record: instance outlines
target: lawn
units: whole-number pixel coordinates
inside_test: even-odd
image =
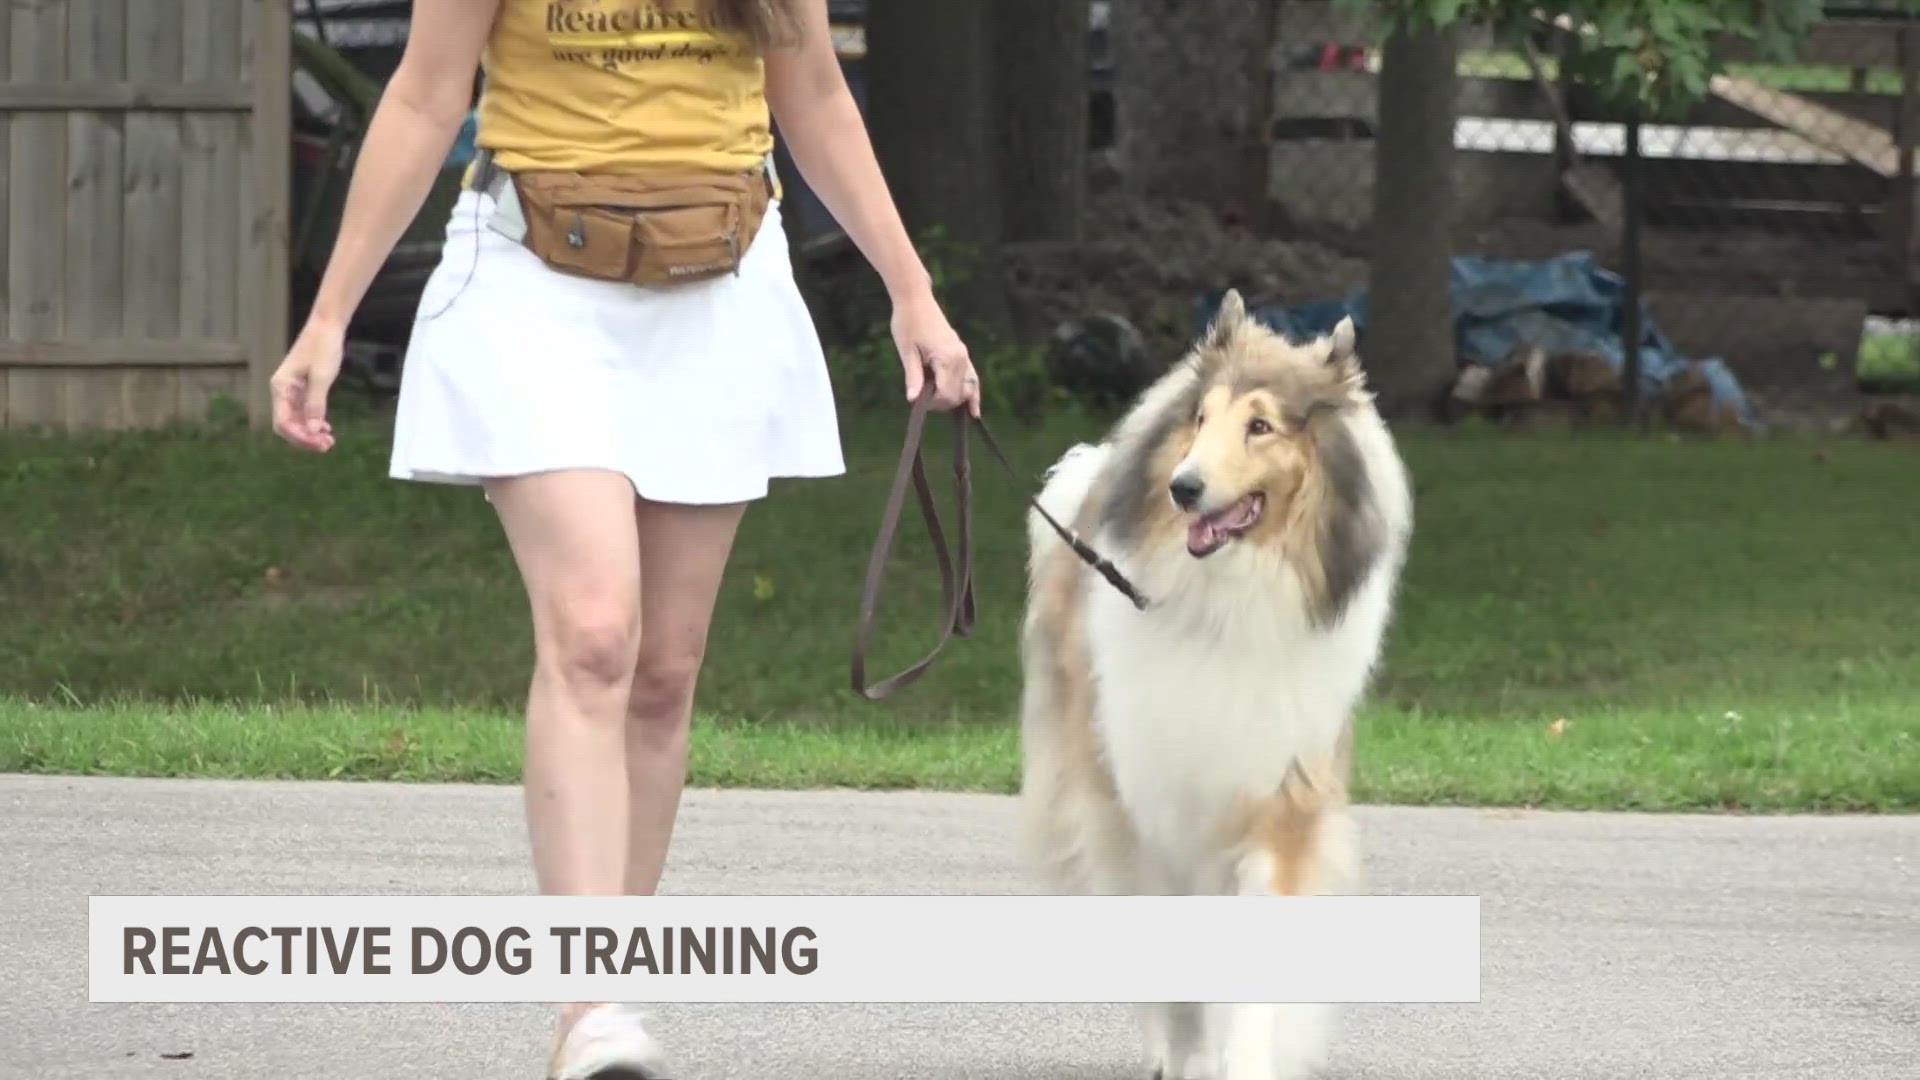
[[[1920,333],[1910,324],[1903,328],[1892,328],[1876,331],[1871,327],[1863,336],[1861,349],[1856,361],[1857,376],[1862,385],[1893,392],[1920,392]]]
[[[1419,530],[1378,689],[1361,722],[1358,795],[1379,802],[1826,810],[1920,810],[1920,549],[1914,528],[1920,461],[1910,448],[1852,442],[1685,443],[1593,433],[1523,436],[1469,429],[1402,435],[1418,483]],[[0,771],[512,781],[529,645],[523,600],[488,506],[474,490],[405,485],[385,478],[386,429],[356,420],[333,455],[317,459],[231,433],[0,440],[0,689]],[[934,673],[891,703],[867,704],[847,689],[847,660],[859,583],[897,448],[898,418],[849,424],[849,476],[781,488],[747,519],[712,635],[692,767],[696,784],[1012,789],[1017,773],[1015,635],[1023,597],[1021,495],[982,454],[975,471],[980,631],[952,644]],[[930,643],[939,588],[911,526],[896,556],[872,670],[894,670]],[[1029,430],[998,422],[1007,449],[1032,474],[1091,426],[1062,423]]]

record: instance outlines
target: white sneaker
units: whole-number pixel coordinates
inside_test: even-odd
[[[622,1003],[600,1004],[586,1013],[558,1040],[548,1068],[548,1080],[666,1080],[666,1062],[664,1052],[644,1027],[638,1010]]]

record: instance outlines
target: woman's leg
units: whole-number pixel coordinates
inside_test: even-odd
[[[582,470],[545,473],[488,483],[487,490],[501,520],[525,586],[531,608],[535,654],[526,719],[525,810],[538,886],[545,895],[619,895],[623,890],[627,858],[628,784],[624,755],[627,702],[638,650],[641,571],[631,482],[618,473]],[[563,1024],[570,1025],[587,1006],[583,1003],[564,1010]]]
[[[641,500],[636,506],[641,574],[648,584],[642,599],[640,648],[628,699],[626,750],[630,818],[625,891],[637,895],[652,895],[660,879],[685,780],[688,734],[695,688],[702,663],[713,607],[745,505],[699,506],[661,504]]]

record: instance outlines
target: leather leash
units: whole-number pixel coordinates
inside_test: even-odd
[[[951,638],[971,636],[976,620],[972,534],[972,500],[968,429],[977,425],[982,440],[1016,482],[1020,476],[983,420],[961,408],[953,410],[953,468],[956,482],[957,550],[950,552],[927,475],[922,445],[926,419],[936,392],[930,372],[920,396],[913,404],[892,485],[863,582],[851,664],[853,690],[869,700],[882,700],[922,677]],[[911,480],[929,533],[942,583],[944,615],[939,637],[930,651],[917,662],[889,677],[870,684],[866,679],[865,662],[885,566],[904,506],[906,487]],[[1096,552],[1073,531],[1051,516],[1030,493],[1027,502],[1083,560],[1143,611],[1149,603],[1113,564]]]

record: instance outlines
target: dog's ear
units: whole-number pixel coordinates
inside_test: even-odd
[[[1238,290],[1229,288],[1223,296],[1218,309],[1202,339],[1201,346],[1206,349],[1223,349],[1231,345],[1248,318],[1244,301]]]
[[[1348,315],[1343,317],[1333,329],[1328,337],[1329,361],[1336,364],[1356,357],[1357,341],[1357,333],[1352,317]]]
[[[1320,381],[1302,408],[1299,422],[1304,426],[1323,416],[1338,414],[1349,408],[1366,403],[1370,398],[1357,347],[1357,333],[1351,316],[1343,317],[1333,330],[1317,342],[1315,347],[1321,352],[1328,377]]]
[[[1326,363],[1333,369],[1339,390],[1347,394],[1358,395],[1365,390],[1365,375],[1358,352],[1357,331],[1351,316],[1344,316],[1324,341],[1327,351]]]

